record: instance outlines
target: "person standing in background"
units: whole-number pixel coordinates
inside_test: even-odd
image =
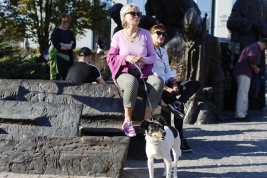
[[[51,36],[52,46],[51,44],[52,49],[49,50],[49,53],[53,53],[54,55],[52,63],[50,60],[50,72],[54,75],[50,75],[50,79],[59,80],[65,80],[69,68],[73,63],[73,49],[75,49],[76,45],[76,41],[74,35],[72,31],[68,29],[71,19],[70,15],[66,13],[64,13],[60,15],[59,20],[60,26],[55,28],[52,33]]]
[[[262,38],[267,38],[267,0],[237,0],[234,4],[230,15],[227,21],[227,27],[230,31],[231,37],[231,42],[239,43],[240,48],[240,52],[249,45],[256,42]],[[266,107],[265,94],[265,88],[266,84],[264,82],[260,87],[259,94],[257,98],[249,94],[249,109],[254,110],[262,110]],[[258,56],[257,66],[261,68],[264,73],[266,71],[265,66],[266,66],[265,55],[264,51],[260,51],[262,52]],[[231,89],[232,96],[229,96],[230,100],[225,102],[232,102],[235,98],[237,89],[235,83],[233,82]],[[238,58],[237,56],[234,60],[234,64],[237,62]]]
[[[263,51],[267,49],[267,38],[263,38],[256,42],[255,42],[247,46],[242,52],[235,66],[232,74],[234,75],[237,83],[238,88],[237,95],[236,106],[235,115],[235,119],[241,121],[248,120],[248,116],[249,116],[247,112],[249,103],[248,100],[248,95],[250,87],[251,80],[253,76],[254,71],[257,75],[260,71],[260,70],[257,65],[258,60],[258,56],[262,53],[260,52]]]
[[[102,40],[102,36],[98,35],[97,48],[97,54],[104,55],[104,49],[103,44],[104,46],[104,41]]]
[[[24,40],[24,48],[26,53],[30,52],[29,51],[29,49],[30,47],[28,38],[26,37]]]

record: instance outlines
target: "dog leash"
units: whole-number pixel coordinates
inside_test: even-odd
[[[153,122],[153,117],[152,106],[148,95],[148,91],[145,80],[144,80],[142,71],[141,70],[139,66],[135,63],[134,64],[139,71],[141,75],[141,77],[143,81],[146,94],[147,99],[149,104],[150,109],[151,119]]]

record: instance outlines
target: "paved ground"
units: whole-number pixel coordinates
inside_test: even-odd
[[[234,121],[234,112],[230,111],[225,111],[221,114],[231,119],[230,122],[197,126],[191,125],[185,125],[184,134],[188,139],[188,143],[193,149],[193,153],[183,153],[178,163],[178,174],[179,178],[204,177],[229,177],[252,178],[267,178],[267,107],[262,111],[248,111],[252,116],[250,121],[246,122]],[[123,178],[147,178],[149,177],[146,159],[140,160],[129,160],[128,158],[123,173]],[[161,178],[164,171],[163,160],[155,160],[155,178]],[[267,91],[266,93],[266,99],[267,97]]]
[[[179,178],[219,177],[244,178],[267,178],[267,107],[262,111],[248,111],[252,116],[250,121],[246,122],[234,121],[234,112],[230,111],[223,111],[222,115],[232,120],[228,122],[197,126],[191,125],[185,125],[184,134],[188,139],[188,143],[193,149],[193,153],[183,153],[178,163],[178,174]],[[127,159],[122,178],[147,178],[149,177],[146,158],[141,159]],[[83,176],[60,176],[38,175],[31,175],[19,174],[0,172],[0,178],[90,178]],[[161,178],[164,171],[163,160],[155,160],[155,178]],[[265,97],[267,102],[267,86]]]
[[[185,125],[184,128],[185,136],[188,137],[188,142],[193,149],[193,153],[183,153],[178,163],[178,174],[179,178],[189,178],[194,177],[198,178],[203,177],[225,177],[256,178],[267,178],[267,108],[263,111],[250,111],[250,114],[253,116],[249,122],[238,122],[233,119],[229,122],[197,126],[191,125]],[[146,158],[137,160],[127,159],[122,178],[149,178]],[[26,175],[0,172],[0,178],[84,178],[86,177],[74,176],[62,176]],[[155,178],[162,178],[163,170],[163,160],[155,160]],[[222,113],[227,117],[232,118],[234,117],[233,112],[225,111]]]

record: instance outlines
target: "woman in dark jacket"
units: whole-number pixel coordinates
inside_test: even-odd
[[[73,63],[73,49],[75,49],[76,45],[76,41],[74,35],[72,31],[68,29],[71,19],[69,14],[65,13],[62,13],[59,18],[60,26],[55,28],[52,33],[51,38],[52,43],[53,47],[57,49],[57,58],[56,56],[57,63],[56,61],[57,67],[56,74],[55,78],[50,78],[52,79],[61,80],[65,80],[69,68]]]

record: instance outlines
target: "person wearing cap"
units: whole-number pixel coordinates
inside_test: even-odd
[[[91,58],[92,53],[90,49],[86,47],[84,47],[79,50],[77,58],[78,58],[78,61],[70,67],[68,72],[67,75],[66,80],[71,81],[75,83],[91,83],[96,82],[101,84],[105,84],[105,82],[102,77],[101,74],[100,70],[95,66],[90,64]]]

